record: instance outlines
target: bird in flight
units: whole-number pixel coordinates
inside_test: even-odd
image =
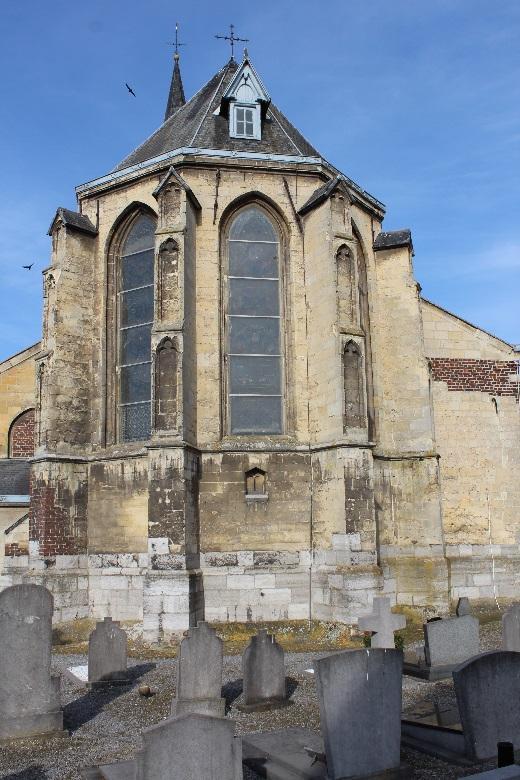
[[[23,265],[22,268],[30,271],[34,264],[34,263],[29,264],[31,265]]]
[[[136,96],[136,95],[132,88],[125,82],[125,85],[131,95],[132,94],[135,98]]]

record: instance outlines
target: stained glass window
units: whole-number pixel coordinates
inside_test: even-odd
[[[119,285],[119,347],[118,352],[119,386],[118,420],[120,441],[148,440],[151,436],[151,331],[154,309],[154,245],[155,223],[152,217],[142,214],[133,224],[123,246],[120,262]]]
[[[280,319],[281,315],[279,261],[280,244],[278,232],[264,212],[255,205],[239,212],[232,223],[228,239],[228,276],[227,355],[230,432],[234,434],[280,434],[283,430],[282,407],[282,365]]]

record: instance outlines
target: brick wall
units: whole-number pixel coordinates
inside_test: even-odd
[[[41,557],[50,557],[58,555],[76,555],[85,552],[87,533],[87,483],[81,474],[74,473],[74,467],[63,465],[64,473],[56,473],[60,466],[56,466],[54,473],[44,474],[33,474],[31,482],[31,500],[29,534],[29,541],[38,543],[38,552]],[[66,470],[72,472],[67,476]]]
[[[34,409],[30,409],[19,416],[13,423],[10,429],[9,436],[9,456],[13,458],[28,458],[34,456],[34,432],[35,414]]]
[[[505,395],[514,396],[517,391],[515,383],[510,380],[510,376],[517,373],[516,361],[481,360],[477,359],[449,358],[430,358],[433,380],[446,382],[450,391],[479,391],[501,396]]]

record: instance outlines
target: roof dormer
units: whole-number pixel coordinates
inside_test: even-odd
[[[229,123],[229,133],[231,137],[260,140],[262,136],[262,126],[270,101],[270,97],[251,63],[246,56],[221,98],[219,114],[227,118]]]

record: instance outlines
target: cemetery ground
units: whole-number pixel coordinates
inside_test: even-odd
[[[147,646],[131,638],[129,645],[131,679],[127,685],[116,685],[103,689],[88,690],[65,675],[66,668],[87,663],[87,636],[93,625],[85,622],[65,630],[57,628],[54,633],[53,672],[61,675],[61,700],[64,711],[64,726],[70,736],[20,740],[0,746],[0,778],[7,780],[79,780],[81,768],[134,757],[141,746],[141,731],[170,715],[171,702],[176,692],[176,646]],[[236,722],[236,734],[301,726],[320,732],[319,708],[313,676],[306,672],[315,658],[349,647],[363,647],[363,636],[352,636],[347,627],[336,624],[313,624],[310,628],[306,622],[284,624],[265,624],[284,648],[288,691],[292,706],[265,712],[245,713],[238,708],[242,695],[241,653],[250,637],[259,629],[258,625],[215,626],[224,640],[223,696],[226,700],[226,715]],[[444,711],[456,705],[452,680],[429,682],[403,676],[403,713],[419,711],[433,705]],[[410,778],[459,778],[497,765],[495,761],[469,767],[455,766],[403,746],[402,762],[410,768]],[[497,615],[479,615],[481,622],[481,650],[499,649],[501,645],[501,625]],[[420,623],[409,621],[408,628],[398,633],[403,636],[405,649],[416,647],[422,634]],[[152,695],[147,697],[140,695],[139,686],[150,686]],[[256,774],[244,768],[244,778],[254,780]]]

